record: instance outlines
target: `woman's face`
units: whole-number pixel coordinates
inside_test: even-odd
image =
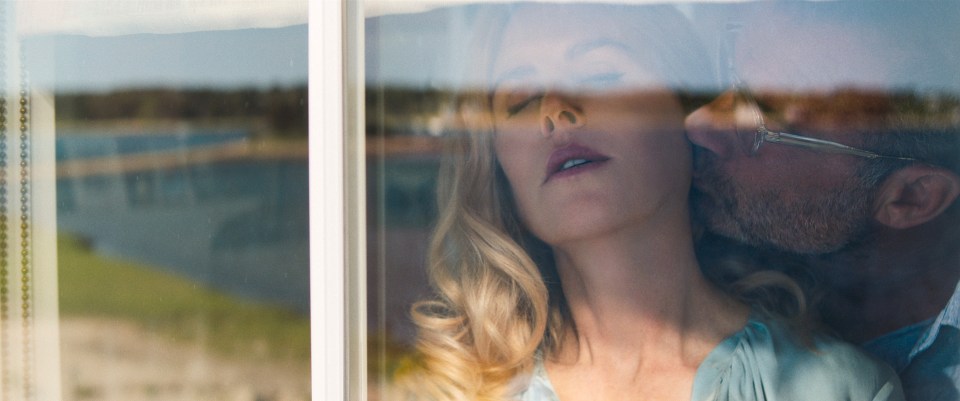
[[[493,86],[492,103],[495,131],[495,153],[512,189],[519,214],[526,227],[545,242],[554,246],[623,230],[640,229],[669,222],[669,216],[686,219],[687,199],[691,171],[690,150],[682,130],[684,116],[677,96],[669,90],[652,67],[655,54],[642,54],[634,50],[643,41],[657,38],[628,37],[633,30],[616,13],[586,12],[582,9],[530,7],[517,12],[508,23],[492,69]]]

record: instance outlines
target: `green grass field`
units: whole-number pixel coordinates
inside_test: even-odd
[[[135,322],[145,328],[181,342],[192,343],[200,342],[212,351],[228,356],[265,358],[309,363],[310,347],[309,317],[280,308],[229,296],[204,287],[200,284],[143,264],[104,257],[93,252],[83,241],[68,235],[60,235],[58,243],[60,314],[65,317],[83,316],[120,319]]]

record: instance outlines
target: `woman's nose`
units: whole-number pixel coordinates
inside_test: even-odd
[[[733,91],[728,91],[718,97],[712,102],[697,109],[685,118],[685,128],[688,139],[695,145],[703,148],[715,154],[722,159],[736,157],[738,150],[738,134],[736,130],[735,109],[735,95]]]
[[[549,138],[556,135],[568,133],[570,129],[581,127],[585,124],[585,117],[582,109],[565,96],[558,93],[546,93],[541,101],[541,132],[545,137]]]

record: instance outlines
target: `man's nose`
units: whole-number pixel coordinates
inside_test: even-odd
[[[735,109],[735,94],[731,91],[722,94],[708,104],[697,109],[685,118],[685,128],[688,139],[694,144],[716,154],[717,157],[722,159],[735,157],[738,153],[738,136],[736,128]]]

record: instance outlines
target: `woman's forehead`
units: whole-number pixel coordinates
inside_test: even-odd
[[[504,29],[503,40],[505,45],[540,41],[542,45],[563,40],[570,41],[576,41],[593,37],[605,37],[618,38],[623,36],[623,29],[626,24],[617,8],[606,6],[590,6],[528,5],[519,8],[512,13]]]
[[[494,61],[494,70],[504,71],[519,65],[530,63],[534,64],[555,61],[573,61],[598,50],[610,53],[632,54],[631,46],[624,36],[624,31],[618,22],[611,18],[613,13],[602,13],[597,10],[589,8],[578,14],[574,8],[551,7],[541,10],[535,6],[519,10],[512,15],[505,28]]]

